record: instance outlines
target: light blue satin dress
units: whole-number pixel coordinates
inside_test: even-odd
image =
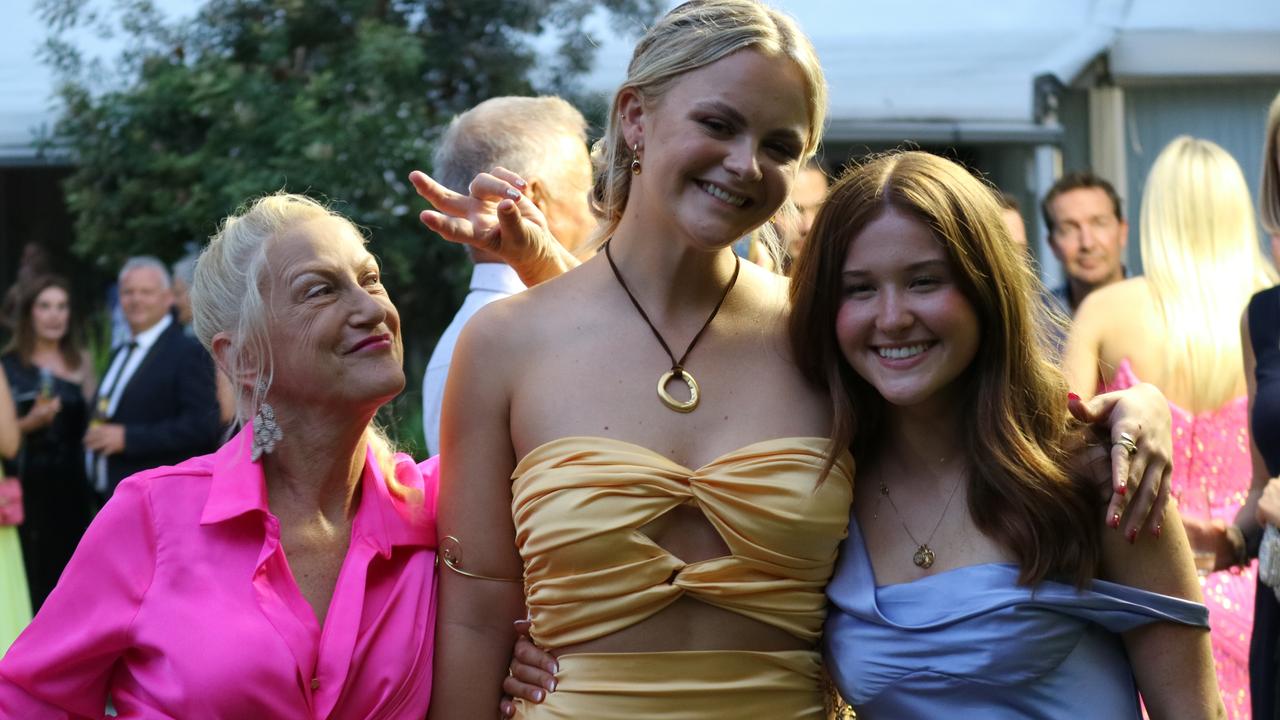
[[[1069,584],[1045,581],[1033,588],[1017,585],[1018,567],[1011,564],[982,564],[946,571],[909,583],[878,587],[857,521],[853,519],[828,594],[831,604],[823,638],[827,668],[845,700],[855,708],[859,720],[926,718],[1039,719],[1141,718],[1138,697],[1127,657],[1119,633],[1154,622],[1171,622],[1207,628],[1205,605],[1099,580],[1082,592]]]

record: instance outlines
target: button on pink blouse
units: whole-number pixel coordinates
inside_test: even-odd
[[[392,493],[370,454],[366,464],[349,546],[323,628],[297,587],[280,544],[279,521],[269,512],[262,468],[249,460],[250,425],[214,454],[134,475],[123,482],[90,527],[52,595],[0,664],[0,718],[101,718],[109,694],[120,718],[236,718],[307,719],[424,718],[429,703],[435,611],[435,502],[438,467],[435,458],[416,466],[407,456],[397,455],[396,475],[401,484],[424,492],[422,505]]]

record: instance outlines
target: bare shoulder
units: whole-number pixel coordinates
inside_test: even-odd
[[[1075,314],[1072,325],[1090,329],[1096,334],[1105,337],[1110,329],[1131,329],[1135,322],[1141,323],[1151,308],[1150,286],[1144,277],[1127,279],[1092,291],[1081,303]]]
[[[458,343],[488,353],[529,353],[543,345],[586,307],[591,307],[590,302],[593,292],[589,262],[535,287],[484,306],[466,323]]]
[[[786,277],[775,273],[750,262],[742,261],[738,284],[742,291],[739,297],[746,297],[749,311],[759,313],[759,319],[765,321],[785,323],[789,306],[788,294],[791,281]]]
[[[1075,319],[1114,314],[1117,306],[1137,301],[1144,302],[1152,296],[1146,278],[1138,277],[1127,279],[1098,288],[1085,297],[1075,312]]]

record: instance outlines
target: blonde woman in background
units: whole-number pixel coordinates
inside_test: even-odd
[[[16,527],[11,525],[0,525],[0,658],[6,653],[9,646],[30,620],[32,613],[20,543]],[[15,407],[10,388],[4,374],[0,372],[0,456],[11,460],[17,455],[20,439]]]
[[[1253,613],[1254,569],[1234,567],[1244,558],[1244,541],[1234,520],[1247,495],[1251,477],[1246,408],[1246,386],[1237,326],[1251,294],[1276,282],[1276,271],[1260,251],[1249,190],[1237,162],[1219,146],[1209,141],[1182,136],[1172,141],[1158,156],[1149,175],[1141,206],[1140,244],[1145,275],[1105,287],[1089,295],[1078,309],[1066,349],[1066,368],[1071,389],[1087,399],[1100,389],[1123,389],[1141,381],[1153,383],[1169,397],[1174,423],[1175,464],[1171,484],[1202,573],[1201,584],[1210,615],[1215,663],[1229,718],[1249,717],[1248,644]]]

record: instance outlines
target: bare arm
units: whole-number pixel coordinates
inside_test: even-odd
[[[514,377],[511,341],[503,326],[500,307],[489,306],[476,315],[465,328],[457,344],[445,392],[441,438],[441,477],[438,524],[442,555],[451,548],[448,538],[456,538],[455,555],[464,571],[494,578],[521,579],[523,567],[516,549],[512,516],[510,478],[515,462],[509,424],[510,382]],[[513,621],[526,615],[522,583],[473,578],[454,571],[442,561],[430,720],[467,720],[491,716],[498,703],[515,636]]]
[[[1123,638],[1139,690],[1152,718],[1223,718],[1225,714],[1216,680],[1208,630],[1167,622],[1157,622],[1124,633]],[[1115,533],[1102,532],[1103,561],[1100,575],[1105,579],[1141,589],[1198,602],[1202,599],[1190,548],[1176,508],[1167,509],[1163,531],[1158,537],[1144,536],[1132,546]]]
[[[12,460],[17,454],[21,438],[16,415],[16,409],[5,373],[0,373],[0,456]]]
[[[1079,307],[1073,320],[1063,355],[1063,366],[1070,390],[1085,399],[1092,398],[1096,392],[1099,381],[1099,367],[1101,352],[1101,329],[1105,317],[1104,308],[1097,303],[1094,294],[1086,297]]]

